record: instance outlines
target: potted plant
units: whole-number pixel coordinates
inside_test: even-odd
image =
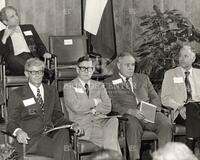
[[[140,43],[135,51],[137,59],[138,57],[137,71],[145,73],[149,75],[152,81],[162,81],[164,73],[164,71],[176,65],[177,56],[180,48],[183,44],[188,42],[195,41],[200,42],[200,35],[197,29],[192,24],[189,19],[183,16],[179,11],[175,9],[171,10],[167,10],[162,13],[155,4],[153,7],[153,13],[149,15],[145,15],[141,17],[141,21],[140,25],[143,30],[139,37],[137,43]]]

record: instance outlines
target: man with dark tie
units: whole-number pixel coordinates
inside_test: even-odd
[[[2,30],[0,33],[0,55],[1,55],[5,58],[6,64],[8,68],[11,75],[23,75],[24,73],[24,65],[27,59],[31,58],[32,57],[37,57],[41,59],[47,58],[51,58],[51,54],[47,52],[47,50],[45,46],[40,38],[33,25],[29,24],[21,25],[18,23],[20,22],[17,11],[14,7],[10,6],[8,6],[1,9],[0,14],[0,21],[6,25],[6,29]]]
[[[185,45],[180,49],[179,56],[179,66],[173,69],[168,70],[165,74],[164,79],[162,84],[161,99],[163,105],[173,108],[174,122],[178,124],[185,125],[186,125],[187,144],[190,148],[190,149],[194,150],[194,139],[200,137],[200,126],[199,128],[200,120],[200,107],[199,103],[195,103],[190,101],[200,101],[200,69],[193,68],[192,65],[195,60],[196,56],[195,53],[190,46],[186,45]]]
[[[158,135],[158,139],[159,147],[162,146],[171,140],[172,131],[172,127],[168,119],[165,115],[160,112],[161,106],[160,99],[153,87],[147,75],[134,73],[136,59],[129,53],[124,51],[118,58],[117,64],[118,72],[111,77],[105,80],[105,85],[112,102],[112,110],[117,112],[128,118],[126,129],[128,147],[130,160],[136,160],[140,159],[140,154],[141,140],[144,130],[149,130],[154,132]],[[144,101],[153,104],[157,106],[157,111],[155,117],[155,122],[151,123],[146,121],[144,116],[139,109],[139,105],[141,101]]]
[[[92,60],[87,55],[78,59],[77,64],[76,70],[78,75],[79,76],[70,82],[65,83],[64,88],[64,101],[68,111],[70,119],[71,120],[79,124],[84,130],[85,135],[79,138],[86,140],[89,140],[98,146],[107,149],[111,149],[117,151],[121,154],[121,153],[118,141],[118,119],[115,117],[107,117],[107,115],[111,110],[111,101],[107,93],[103,83],[91,79],[93,73],[95,68],[94,68]]]
[[[25,75],[28,80],[28,84],[22,87],[17,88],[17,89],[10,93],[8,104],[8,117],[7,132],[11,134],[16,137],[16,141],[15,146],[16,151],[21,158],[23,151],[22,144],[26,144],[26,154],[33,154],[40,155],[48,157],[52,157],[56,160],[74,159],[73,152],[71,146],[69,142],[69,131],[67,128],[54,131],[48,134],[44,134],[44,132],[55,127],[62,125],[68,124],[76,131],[78,135],[83,133],[83,130],[80,129],[77,124],[70,121],[64,118],[61,108],[57,90],[55,87],[44,84],[42,84],[42,79],[44,72],[45,65],[42,61],[37,58],[31,58],[26,61],[25,67]]]

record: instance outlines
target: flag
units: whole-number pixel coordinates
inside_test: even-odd
[[[102,15],[108,0],[86,0],[85,14],[84,23],[84,29],[89,32],[95,35],[96,35],[99,27]]]

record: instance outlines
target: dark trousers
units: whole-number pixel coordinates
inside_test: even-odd
[[[24,66],[26,62],[26,60],[33,57],[31,54],[32,53],[24,53],[26,52],[22,53],[16,56],[12,55],[9,55],[6,59],[6,61],[8,69],[10,75],[24,75]]]
[[[200,137],[200,126],[199,128],[200,120],[200,103],[196,103],[192,102],[190,103],[189,103],[185,105],[186,109],[186,133],[187,137],[198,138]]]
[[[26,144],[26,155],[30,155],[28,154],[34,155],[38,155],[42,156],[51,157],[55,159],[56,160],[73,160],[75,159],[73,151],[70,143],[69,142],[69,130],[67,129],[62,129],[58,131],[52,136],[49,136],[43,135],[32,137],[27,146]],[[19,154],[20,158],[21,157],[23,153],[22,144],[18,144],[16,149]]]
[[[159,147],[160,147],[171,141],[172,135],[172,126],[169,120],[165,115],[160,112],[157,112],[156,115],[155,119],[155,123],[146,123],[142,122],[135,117],[127,114],[124,116],[128,118],[127,126],[126,127],[127,141],[128,145],[129,153],[130,160],[135,160],[140,158],[140,153],[141,143],[142,137],[144,130],[148,130],[152,131],[156,133],[158,137]]]

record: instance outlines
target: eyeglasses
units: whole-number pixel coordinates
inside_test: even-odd
[[[26,70],[28,72],[33,75],[36,75],[40,74],[40,75],[44,74],[44,70],[35,71],[33,70],[34,71]]]
[[[85,72],[92,72],[93,71],[93,67],[90,67],[78,66],[80,70],[80,71]]]

